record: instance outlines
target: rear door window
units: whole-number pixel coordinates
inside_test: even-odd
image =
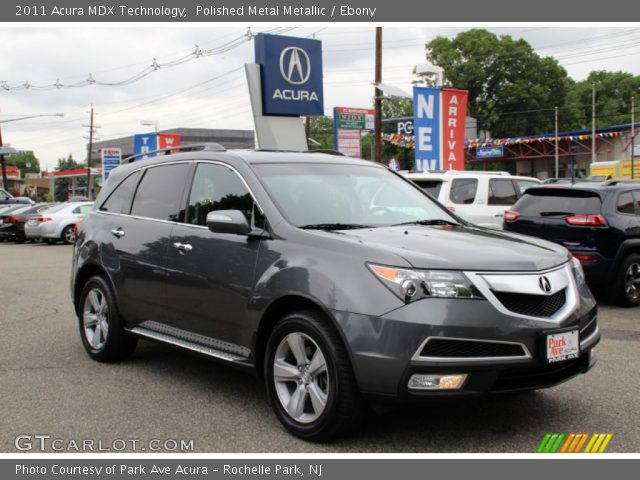
[[[191,164],[181,163],[179,164],[168,164],[148,168],[140,182],[136,191],[131,211],[131,215],[167,221],[180,221],[184,216],[184,208],[181,204],[184,186]]]
[[[624,192],[619,195],[617,203],[617,210],[619,213],[633,215],[636,213],[635,210],[634,200],[632,192]]]
[[[489,184],[489,194],[488,205],[502,205],[509,206],[514,204],[517,200],[518,196],[514,187],[513,182],[509,179],[490,179]]]
[[[101,211],[116,213],[128,214],[130,210],[134,191],[139,178],[140,173],[139,171],[130,175],[117,186],[100,208]]]
[[[588,191],[569,189],[551,189],[533,189],[524,194],[523,196],[513,208],[523,216],[546,217],[555,217],[572,215],[601,214],[601,200],[597,193]]]
[[[450,201],[457,204],[471,204],[474,202],[478,186],[478,179],[454,179],[451,183],[451,188],[449,196]]]

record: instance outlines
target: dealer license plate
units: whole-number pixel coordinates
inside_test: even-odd
[[[579,354],[579,333],[578,329],[576,329],[558,333],[546,334],[546,355],[548,363],[554,363],[568,360],[578,358]]]

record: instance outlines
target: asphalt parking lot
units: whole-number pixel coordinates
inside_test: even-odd
[[[610,432],[614,435],[607,452],[640,452],[640,431],[637,427],[640,416],[640,310],[627,310],[601,303],[600,318],[603,340],[598,348],[599,362],[591,372],[553,389],[534,393],[416,406],[370,417],[360,433],[352,437],[328,444],[311,444],[298,440],[285,432],[271,411],[262,385],[255,378],[215,363],[148,342],[141,342],[131,360],[118,364],[99,364],[90,360],[81,346],[69,295],[71,247],[61,245],[0,243],[0,452],[16,452],[15,436],[43,434],[62,439],[96,439],[111,445],[114,439],[192,439],[195,452],[533,452],[546,432]]]

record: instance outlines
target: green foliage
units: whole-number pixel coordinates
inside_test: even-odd
[[[69,196],[69,190],[71,186],[71,181],[66,178],[55,179],[54,188],[54,197],[55,201],[66,201]],[[84,165],[77,162],[70,153],[67,158],[59,158],[55,170],[68,170],[78,168],[82,168]],[[78,180],[78,185],[81,186],[86,185],[86,177]]]
[[[521,135],[552,130],[554,123],[554,107],[564,105],[572,82],[564,69],[552,57],[540,57],[525,40],[516,40],[507,35],[498,36],[484,29],[473,29],[461,33],[452,39],[437,37],[426,45],[426,56],[429,61],[443,68],[445,72],[445,86],[469,90],[468,114],[478,119],[478,130],[489,130],[494,137]],[[522,112],[517,114],[509,114],[509,112]]]
[[[386,98],[382,100],[382,118],[384,119],[402,117],[413,117],[413,101],[409,98]]]
[[[312,143],[310,145],[310,149],[334,149],[333,117],[327,116],[320,116],[318,117],[309,117],[310,124],[309,127],[309,137],[321,145],[317,145]]]
[[[17,166],[21,171],[23,175],[26,173],[40,173],[40,165],[39,161],[32,152],[24,152],[10,155],[5,157],[7,165]]]

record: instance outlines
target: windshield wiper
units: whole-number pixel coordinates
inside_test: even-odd
[[[541,217],[542,216],[571,216],[575,214],[573,212],[555,211],[549,211],[547,212],[540,212]]]
[[[374,228],[370,225],[356,224],[334,223],[321,223],[319,224],[312,224],[299,226],[299,228],[304,229],[330,230],[346,230],[353,229]]]
[[[430,219],[428,220],[417,220],[400,223],[391,225],[392,226],[416,225],[427,225],[425,226],[434,225],[446,225],[459,226],[462,224],[442,219]]]

